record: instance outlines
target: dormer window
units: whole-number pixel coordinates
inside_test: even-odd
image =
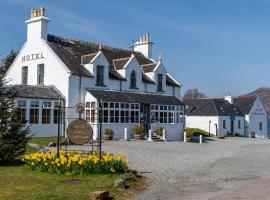
[[[157,81],[157,92],[163,92],[163,75],[162,74],[158,74]]]
[[[130,75],[130,89],[136,89],[137,88],[136,83],[136,72],[134,71],[132,71]]]
[[[98,65],[97,64],[96,71],[96,86],[104,86],[104,66]]]

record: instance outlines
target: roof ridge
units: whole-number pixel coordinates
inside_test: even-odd
[[[128,59],[130,59],[131,55],[130,57],[120,58],[111,60],[114,61],[112,62],[116,61]]]
[[[154,65],[158,64],[153,62],[151,63],[140,65],[143,66],[153,65],[156,64]]]
[[[69,37],[65,36],[61,36],[52,34],[48,34],[48,36],[56,37],[61,39],[64,40],[65,40],[65,42],[73,44],[71,43],[74,42],[79,42],[91,45],[94,45],[98,47],[99,45],[99,43],[96,43],[85,40],[76,39]],[[132,53],[134,52],[131,50],[117,47],[109,46],[111,45],[106,45],[102,44],[102,47],[106,49],[107,47],[107,49],[111,49],[120,50]]]
[[[82,55],[81,57],[94,55],[98,54],[98,52],[94,53],[93,53]]]

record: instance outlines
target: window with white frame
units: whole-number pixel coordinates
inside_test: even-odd
[[[19,108],[19,120],[22,124],[26,124],[26,101],[24,100],[18,100],[17,105]]]
[[[138,123],[140,122],[139,118],[140,110],[140,105],[136,103],[132,103],[112,102],[102,102],[103,104],[102,122],[105,123]],[[95,113],[97,113],[97,109],[94,103],[96,102],[86,102],[86,117],[85,115],[86,120],[92,123],[94,123],[98,116],[96,115],[95,117]],[[101,106],[100,102],[99,104],[99,108]],[[91,103],[91,107],[87,106],[88,105],[90,105]]]
[[[51,102],[49,101],[44,101],[42,105],[42,124],[50,124],[51,122],[51,107],[52,109]]]
[[[166,105],[162,105],[152,104],[151,107],[151,123],[167,123],[171,124],[178,123],[183,123],[183,106]]]
[[[30,108],[30,124],[38,124],[39,122],[39,101],[31,101]]]
[[[54,102],[53,117],[53,122],[54,124],[58,124],[58,114],[59,110],[58,112],[59,106],[59,102],[57,101]]]

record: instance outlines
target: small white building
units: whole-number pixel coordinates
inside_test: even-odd
[[[241,111],[245,114],[245,135],[248,136],[253,133],[256,137],[267,138],[267,114],[261,101],[259,97],[257,96],[239,96],[241,97],[234,98],[232,103],[242,110]]]
[[[27,29],[27,39],[15,60],[7,72],[4,78],[8,81],[8,85],[13,87],[18,91],[17,104],[22,109],[21,116],[22,122],[31,125],[31,131],[38,136],[57,136],[57,130],[57,109],[57,101],[60,97],[64,110],[64,122],[61,130],[65,130],[69,122],[78,117],[74,107],[79,103],[84,103],[86,107],[83,117],[92,125],[95,139],[98,132],[98,111],[102,102],[104,106],[103,113],[103,129],[112,128],[115,133],[115,138],[124,138],[124,128],[128,128],[128,133],[131,134],[131,128],[136,124],[143,124],[146,131],[162,126],[166,129],[168,139],[179,140],[183,139],[184,119],[184,105],[180,100],[180,94],[181,84],[168,73],[160,56],[158,60],[153,60],[152,51],[153,44],[150,40],[150,35],[146,34],[133,44],[132,50],[111,47],[84,41],[48,34],[48,24],[50,20],[45,17],[45,8],[32,10],[30,19],[26,21]]]
[[[238,133],[239,135],[244,136],[244,115],[239,108],[225,100],[226,99],[191,99],[187,100],[183,100],[186,105],[186,128],[198,128],[205,131],[217,136],[225,136]]]

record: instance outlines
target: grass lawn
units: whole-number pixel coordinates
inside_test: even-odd
[[[32,143],[39,144],[43,146],[47,145],[52,142],[57,143],[57,137],[34,137],[28,142]],[[63,138],[59,138],[62,139],[59,141],[64,141],[64,140]]]
[[[114,199],[128,199],[127,194],[129,194],[129,191],[137,185],[138,186],[141,179],[137,182],[131,183],[130,189],[124,191],[118,190],[113,187],[115,180],[120,178],[124,175],[98,175],[70,177],[62,175],[49,174],[33,171],[24,166],[0,166],[0,200],[22,200],[26,199],[37,200],[80,200],[89,199],[89,194],[91,191],[104,190],[110,190],[110,196]]]

